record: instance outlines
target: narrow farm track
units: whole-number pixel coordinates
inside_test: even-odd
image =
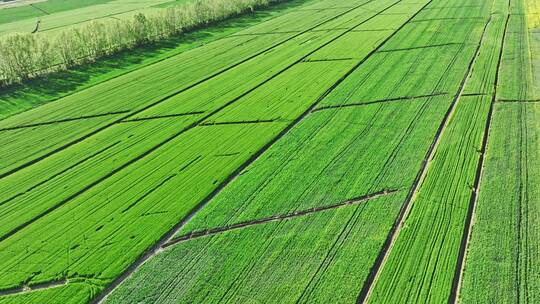
[[[540,289],[540,236],[536,228],[540,222],[538,177],[540,72],[538,4],[531,0],[457,0],[449,4],[443,0],[314,0],[225,37],[0,121],[0,303],[440,303],[537,302]]]
[[[11,289],[5,290],[0,291],[0,296],[6,296],[10,295],[26,293],[40,290],[44,289],[55,288],[64,285],[68,284],[68,280],[64,279],[60,280],[59,280],[38,284],[31,286],[19,287]]]

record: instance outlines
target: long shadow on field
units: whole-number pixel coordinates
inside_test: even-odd
[[[295,0],[279,4],[248,14],[224,21],[219,22],[198,30],[152,44],[99,59],[97,62],[83,65],[71,70],[58,72],[20,84],[0,88],[0,120],[14,114],[73,93],[111,78],[180,53],[233,33],[239,30],[258,23],[273,16],[282,11],[307,3],[313,0]]]

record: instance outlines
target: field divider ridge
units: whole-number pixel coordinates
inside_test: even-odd
[[[307,59],[302,62],[324,62],[341,61],[346,61],[355,60],[355,58],[337,58],[333,59]]]
[[[272,32],[254,33],[238,34],[234,34],[227,37],[237,37],[250,36],[267,35],[286,34],[290,34],[299,33],[302,31],[284,31],[280,32]]]
[[[264,49],[233,64],[207,76],[177,91],[171,93],[135,111],[131,112],[127,115],[111,122],[96,129],[43,155],[22,164],[1,174],[0,175],[0,180],[16,172],[32,165],[44,159],[80,142],[97,134],[102,131],[153,107],[173,97],[216,77],[242,64],[267,52],[280,45],[285,43],[322,25],[338,18],[354,10],[376,0],[368,0],[360,4],[335,16],[315,25],[284,40],[276,43]]]
[[[441,47],[458,45],[462,45],[464,43],[457,43],[453,42],[455,43],[433,44],[435,45],[417,46],[405,48],[395,49],[382,50],[378,53],[394,52],[404,51],[421,49],[432,48],[436,48]]]
[[[300,9],[297,11],[325,11],[339,9],[347,8],[351,8],[351,6],[340,6],[342,7],[338,7],[322,8],[306,8]]]
[[[280,122],[284,122],[289,120],[277,119],[261,119],[259,120],[254,120],[234,121],[229,121],[209,122],[203,122],[198,126],[207,126],[226,125],[230,125],[251,124],[269,123]]]
[[[47,15],[50,15],[50,13],[43,9],[37,6],[32,3],[31,3],[28,5],[35,9],[42,12]]]
[[[177,117],[181,117],[193,115],[198,115],[206,113],[203,111],[192,111],[194,112],[189,112],[174,114],[161,115],[157,116],[145,117],[130,119],[121,121],[118,123],[126,123],[144,121],[148,120],[163,119]]]
[[[496,99],[495,102],[498,103],[536,103],[540,102],[540,99],[503,99]]]
[[[485,19],[484,17],[477,16],[475,17],[450,17],[440,18],[426,19],[422,19],[414,21],[410,22],[412,23],[427,22],[435,21],[454,20],[477,20],[481,21]]]
[[[497,86],[499,82],[499,76],[508,26],[510,18],[509,13],[506,18],[497,65],[496,69],[495,78],[493,85],[494,89],[487,117],[480,151],[480,155],[476,170],[475,177],[466,218],[464,229],[453,280],[452,283],[452,287],[448,303],[451,304],[457,304],[459,299],[462,278],[465,268],[465,261],[472,230],[472,226],[474,225],[474,213],[478,200],[478,195],[480,188],[484,166],[485,157],[487,149],[492,120],[497,93]]]
[[[236,223],[231,225],[208,229],[203,230],[193,231],[184,235],[170,239],[167,243],[163,244],[161,248],[166,248],[173,245],[186,241],[203,237],[210,236],[221,233],[267,223],[272,222],[291,219],[329,210],[356,205],[380,197],[393,194],[400,190],[394,189],[385,189],[373,193],[346,200],[335,204],[310,208],[289,213],[283,214],[279,214],[263,218]]]
[[[468,93],[460,95],[463,97],[469,97],[486,96],[492,96],[492,94],[480,93]]]
[[[422,166],[405,200],[404,204],[399,213],[398,218],[391,230],[375,262],[365,283],[360,291],[357,299],[357,303],[365,303],[367,302],[384,265],[392,249],[394,243],[398,236],[411,209],[412,205],[417,195],[421,185],[426,176],[441,140],[444,132],[450,121],[461,98],[461,94],[464,92],[465,86],[473,70],[474,65],[480,53],[480,49],[485,37],[486,31],[492,20],[493,16],[491,14],[483,29],[481,37],[474,54],[470,61],[466,72],[460,84],[458,92],[453,99],[435,135],[434,139],[422,164]]]
[[[316,112],[325,110],[351,107],[364,106],[374,104],[393,102],[400,101],[412,100],[426,98],[449,95],[444,92],[435,93],[431,94],[415,96],[406,96],[379,100],[362,102],[358,102],[326,106],[317,108],[311,112]]]

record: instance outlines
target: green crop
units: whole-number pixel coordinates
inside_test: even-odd
[[[407,303],[535,302],[540,289],[538,253],[538,142],[537,21],[534,6],[525,0],[456,0],[350,0],[317,0],[223,38],[74,93],[58,100],[0,121],[0,303],[77,303],[103,300],[107,303],[355,303]]]

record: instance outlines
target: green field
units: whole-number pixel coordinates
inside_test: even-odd
[[[26,4],[14,7],[8,7],[4,8],[0,5],[0,24],[3,24],[18,21],[25,19],[33,19],[41,17],[45,15],[53,14],[94,5],[106,3],[113,0],[48,0],[46,1]]]
[[[251,17],[245,16],[195,32],[192,40],[175,41],[172,47],[131,54],[143,58],[139,61],[111,66],[72,83],[63,91],[43,90],[47,80],[37,80],[24,89],[24,84],[1,92],[0,144],[0,304],[7,303],[538,303],[540,295],[540,4],[533,0],[309,0],[273,5]],[[78,8],[52,0],[50,20],[41,15],[44,30],[79,22],[105,13],[104,5],[148,7],[149,1],[115,0]],[[0,30],[32,21],[22,6],[19,17],[0,17]],[[91,66],[70,73],[90,73]],[[129,53],[115,58],[129,62]]]
[[[175,5],[189,0],[178,1],[166,0],[46,0],[48,1],[34,3],[27,5],[11,8],[0,9],[0,35],[20,32],[29,33],[35,31],[37,21],[40,21],[37,32],[45,32],[53,34],[66,27],[83,23],[91,20],[111,18],[121,18],[137,12],[149,12],[155,7],[165,7],[171,5]]]

